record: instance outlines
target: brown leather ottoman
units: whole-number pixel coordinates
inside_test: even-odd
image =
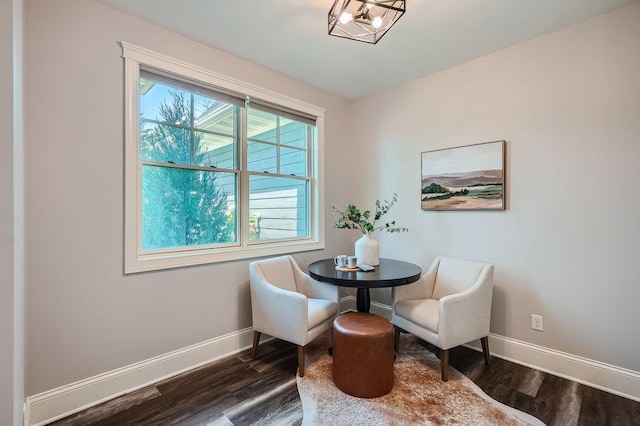
[[[381,396],[390,392],[393,386],[394,340],[394,333],[392,324],[383,317],[367,313],[347,313],[337,317],[333,324],[333,377],[335,385],[343,392],[358,397],[368,398]]]

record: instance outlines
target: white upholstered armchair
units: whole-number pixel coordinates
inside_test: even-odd
[[[448,380],[448,349],[476,339],[481,340],[486,365],[490,362],[488,343],[493,285],[493,265],[443,257],[437,257],[428,271],[416,282],[409,285],[394,287],[392,295],[392,321],[396,330],[396,352],[398,349],[399,333],[404,330],[440,348],[441,372],[443,382]]]
[[[333,320],[338,313],[338,287],[316,281],[303,272],[291,256],[282,256],[249,263],[250,282],[254,336],[253,340],[252,357],[256,357],[261,333],[269,335],[298,345],[298,365],[300,377],[304,377],[304,346],[331,327]]]

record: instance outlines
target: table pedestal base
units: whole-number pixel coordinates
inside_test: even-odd
[[[369,313],[370,309],[370,292],[368,288],[357,288],[357,311],[362,312]]]

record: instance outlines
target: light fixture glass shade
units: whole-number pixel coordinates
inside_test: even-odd
[[[329,35],[351,39],[374,44],[378,42],[382,37],[404,13],[406,9],[405,0],[335,0],[331,9],[328,14],[328,31]],[[345,19],[350,15],[350,19]]]

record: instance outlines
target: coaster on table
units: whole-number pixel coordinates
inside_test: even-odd
[[[359,267],[351,268],[344,266],[335,266],[335,269],[339,271],[346,272],[353,272],[360,271]]]

